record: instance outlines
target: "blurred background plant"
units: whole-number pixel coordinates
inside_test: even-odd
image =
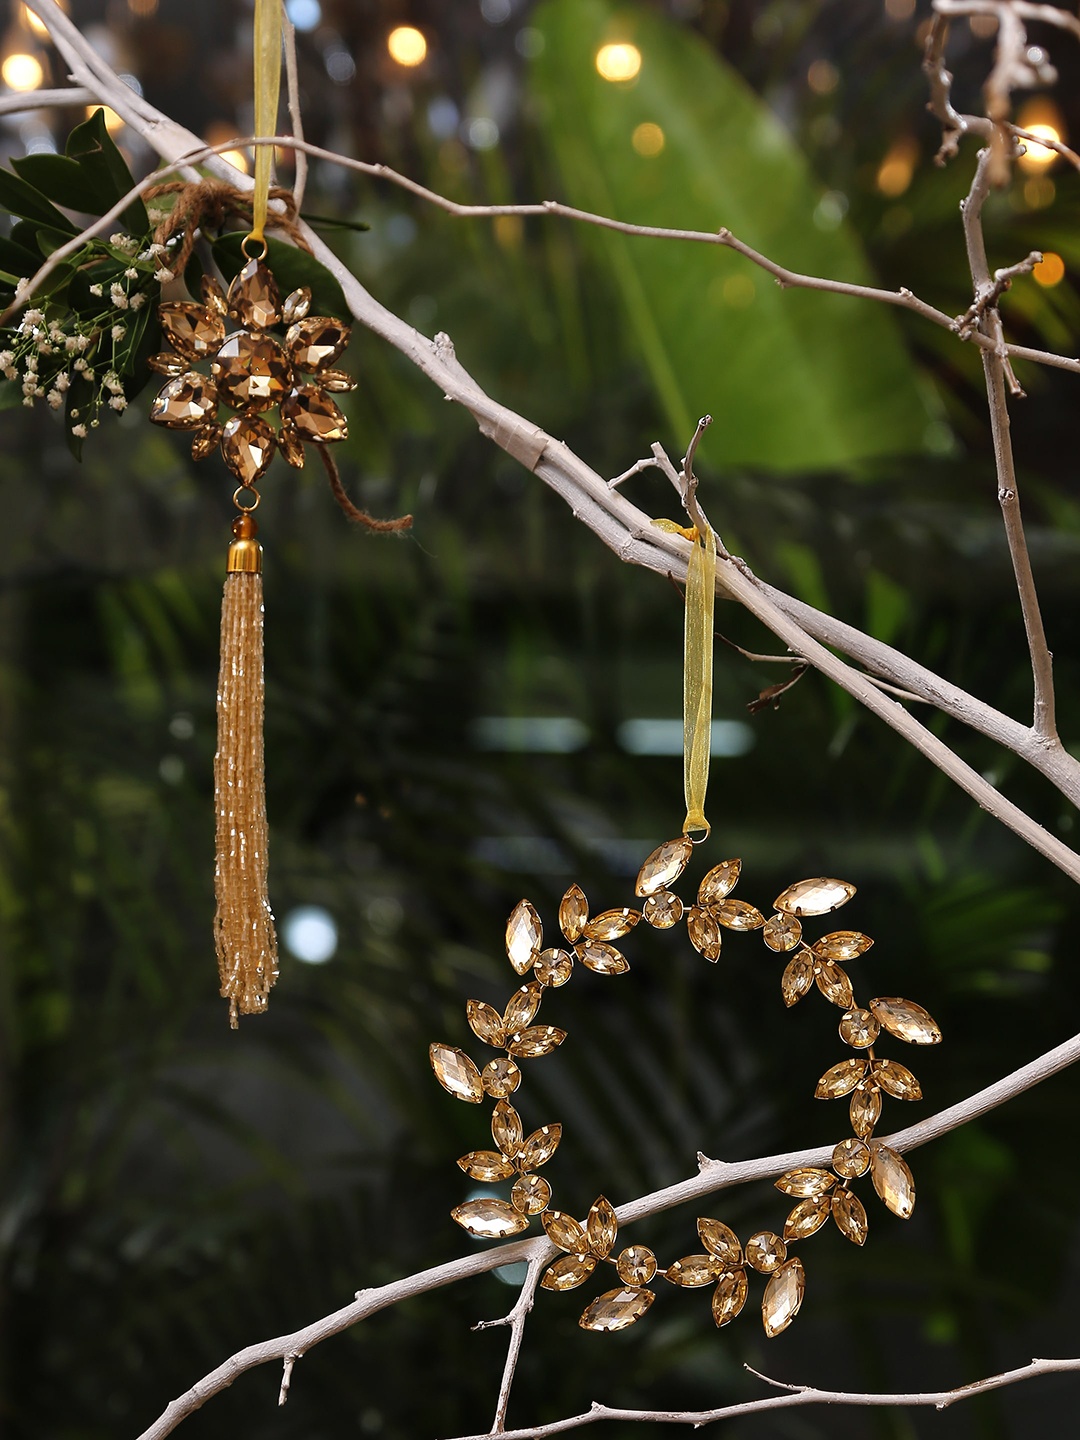
[[[198,468],[134,407],[104,421],[77,467],[56,416],[22,406],[3,415],[5,523],[0,531],[0,1166],[0,1412],[7,1435],[85,1440],[135,1434],[198,1376],[243,1344],[304,1324],[370,1286],[457,1254],[467,1242],[446,1215],[467,1193],[454,1156],[483,1142],[478,1118],[441,1095],[426,1062],[428,1040],[464,1041],[463,998],[503,995],[505,914],[526,893],[548,918],[572,878],[598,906],[625,903],[639,862],[681,819],[681,602],[661,579],[625,568],[386,345],[357,332],[346,359],[359,378],[344,463],[351,492],[378,513],[415,512],[411,537],[385,541],[348,531],[316,474],[273,471],[265,483],[272,886],[286,961],[267,1016],[229,1034],[210,943],[216,618],[231,485],[216,458]],[[771,581],[885,639],[1023,718],[1031,679],[999,521],[977,354],[913,316],[818,294],[782,292],[731,253],[624,239],[551,220],[455,221],[399,191],[315,164],[306,208],[371,230],[334,229],[331,242],[378,296],[428,335],[445,329],[481,384],[613,475],[661,442],[678,455],[699,412],[716,417],[698,456],[704,502],[727,542]],[[925,6],[912,0],[544,0],[287,1],[297,31],[306,135],[317,144],[391,164],[446,195],[481,203],[554,197],[644,223],[731,229],[778,260],[810,272],[906,286],[953,314],[970,301],[957,206],[970,178],[974,143],[942,171],[918,66]],[[1071,886],[821,678],[808,673],[774,712],[745,706],[785,672],[719,648],[710,852],[744,857],[743,897],[762,905],[796,874],[836,873],[860,885],[850,921],[876,936],[871,985],[927,1002],[948,1041],[918,1066],[931,1109],[950,1103],[1065,1037],[1080,988],[1069,957],[1080,910]],[[741,1364],[834,1388],[934,1388],[1072,1349],[1077,1171],[1067,1074],[916,1155],[921,1204],[907,1228],[882,1214],[864,1251],[820,1240],[801,1321],[768,1348],[752,1322],[718,1334],[696,1297],[666,1292],[645,1326],[606,1340],[577,1331],[578,1298],[540,1297],[519,1374],[510,1423],[552,1420],[590,1401],[702,1407],[760,1392]],[[733,936],[719,965],[637,931],[627,980],[582,980],[554,1006],[571,1039],[535,1073],[524,1119],[567,1123],[550,1179],[578,1212],[602,1189],[615,1203],[690,1173],[697,1149],[728,1159],[834,1139],[835,1116],[810,1098],[836,1047],[828,1016],[781,1010],[778,970]],[[276,1373],[256,1371],[185,1423],[190,1436],[437,1436],[486,1427],[505,1339],[468,1326],[508,1309],[513,1292],[491,1276],[386,1313],[311,1353],[279,1412]],[[65,8],[130,84],[213,144],[250,131],[250,5],[202,0],[71,0]],[[1075,376],[1025,366],[1013,426],[1067,742],[1080,740],[1074,591],[1080,519],[1071,466]],[[1077,326],[1080,180],[1035,150],[986,213],[993,265],[1049,251],[1004,302],[1011,337],[1070,351]],[[1026,1437],[1060,1424],[1074,1392],[1065,1378],[989,1397],[943,1415],[804,1411],[729,1426],[732,1436]],[[1051,829],[1068,836],[1076,819],[1049,787],[978,737],[937,721],[950,743]],[[63,66],[27,10],[9,6],[0,75],[11,93],[64,82]],[[59,150],[85,111],[49,109],[0,119],[4,160]],[[1020,122],[1080,133],[1077,56],[1058,41],[1059,91],[1022,102]],[[949,59],[973,107],[993,39],[981,22],[957,27]],[[737,1228],[779,1218],[784,1201],[764,1186],[723,1196],[715,1210]],[[682,1254],[694,1217],[682,1213],[635,1227],[633,1238]],[[718,605],[720,631],[753,651],[777,648],[748,616]],[[648,470],[627,489],[652,514],[676,511],[667,483]],[[137,135],[104,116],[136,174],[152,164]]]

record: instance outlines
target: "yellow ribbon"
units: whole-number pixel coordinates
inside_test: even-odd
[[[704,537],[693,531],[694,542],[688,565],[685,595],[684,662],[684,787],[687,810],[683,828],[685,834],[701,830],[706,838],[711,830],[704,811],[708,780],[711,744],[714,619],[716,560],[715,536],[711,527],[706,527]]]
[[[269,136],[276,133],[280,88],[282,34],[282,0],[255,0],[253,61],[254,65],[254,125],[257,136]],[[262,242],[264,238],[274,147],[270,145],[257,146],[255,153],[251,232],[247,238]]]

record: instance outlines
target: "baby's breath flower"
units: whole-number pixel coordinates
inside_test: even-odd
[[[26,332],[38,326],[43,325],[45,320],[44,313],[39,309],[30,309],[25,312],[19,329]]]
[[[139,279],[139,271],[133,267],[129,267],[124,272],[124,277],[128,279]]]
[[[54,384],[56,389],[62,393],[67,391],[70,385],[70,377],[67,371],[61,371],[55,378]]]
[[[49,406],[54,410],[60,408],[63,403],[63,395],[58,389],[54,388],[48,392],[47,399]]]
[[[17,280],[15,291],[15,301],[20,302],[25,298],[29,288],[30,282],[28,277],[22,277]]]
[[[27,407],[32,407],[34,402],[34,398],[32,393],[25,395],[22,404]]]
[[[114,248],[129,254],[133,253],[137,247],[138,243],[137,239],[126,234],[118,233],[110,237],[110,245]]]
[[[73,426],[71,432],[76,438],[85,439],[88,433],[87,428],[84,424],[80,423]]]
[[[81,352],[85,350],[90,344],[90,340],[88,336],[84,335],[80,335],[76,337],[76,348]]]
[[[73,370],[77,373],[83,373],[87,372],[89,368],[88,363],[84,358],[80,356],[73,363]]]
[[[105,375],[102,382],[103,386],[115,395],[123,393],[123,386],[115,372],[110,370]]]
[[[110,297],[113,305],[117,308],[122,310],[128,308],[129,302],[127,294],[123,288],[118,282],[114,282],[110,288]]]
[[[122,340],[126,333],[126,328],[122,325],[118,324],[112,327],[111,334],[111,338],[114,342]]]
[[[6,379],[11,380],[17,379],[18,373],[16,368],[13,364],[4,368],[3,372]]]
[[[13,364],[14,358],[14,352],[5,350],[0,353],[0,369],[6,370]]]
[[[121,412],[126,409],[128,403],[125,397],[121,394],[114,394],[108,402],[109,407],[117,412]]]
[[[140,308],[145,304],[146,298],[145,294],[138,292],[130,297],[130,308],[136,310]]]
[[[155,280],[160,284],[165,284],[171,281],[175,278],[174,273],[170,270],[166,268],[160,268],[155,274]]]
[[[101,284],[96,284],[89,287],[91,295],[99,298],[103,296],[103,288]]]

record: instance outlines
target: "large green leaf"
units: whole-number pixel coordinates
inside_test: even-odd
[[[697,37],[650,10],[593,0],[548,0],[534,16],[546,42],[532,79],[546,137],[572,204],[636,223],[716,232],[722,226],[786,268],[865,284],[873,280],[857,240],[823,196],[804,157],[775,116],[730,68]],[[722,463],[740,462],[786,472],[850,465],[876,457],[923,451],[933,401],[924,390],[889,312],[873,302],[778,287],[760,268],[719,245],[646,239],[590,229],[588,235],[615,277],[631,329],[679,444],[688,439],[699,414],[711,413],[716,421],[704,448]],[[642,54],[640,73],[632,82],[610,83],[600,77],[594,61],[601,44],[630,41]],[[643,124],[661,127],[664,148],[650,157],[636,152],[632,137]]]
[[[130,191],[135,182],[123,157],[107,131],[103,109],[96,109],[89,118],[70,133],[65,149],[67,157],[77,162],[83,175],[91,180],[99,195],[97,213],[103,213]],[[138,238],[149,230],[149,219],[142,199],[137,197],[123,210],[120,218],[124,228]]]

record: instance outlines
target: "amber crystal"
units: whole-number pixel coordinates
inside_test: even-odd
[[[617,1258],[616,1267],[619,1278],[625,1285],[647,1285],[656,1274],[657,1264],[655,1255],[651,1249],[643,1245],[633,1245],[622,1250]]]
[[[539,954],[534,963],[534,975],[541,984],[550,987],[559,987],[566,983],[571,977],[573,969],[573,957],[565,951],[555,948],[549,948]]]
[[[481,1103],[484,1094],[479,1071],[468,1055],[455,1047],[434,1043],[429,1048],[429,1058],[437,1080],[453,1097],[472,1103]]]
[[[766,1335],[771,1339],[787,1328],[797,1315],[805,1293],[805,1273],[801,1260],[794,1258],[789,1260],[773,1273],[765,1290],[762,1301],[762,1317]]]
[[[602,1259],[609,1255],[617,1236],[618,1224],[614,1209],[606,1198],[600,1195],[591,1207],[586,1220],[586,1231],[589,1241],[589,1248],[591,1253]]]
[[[280,323],[282,319],[280,293],[270,270],[261,260],[253,259],[248,261],[232,282],[227,293],[228,312],[244,326],[257,329],[266,329]]]
[[[512,1059],[501,1057],[492,1060],[486,1065],[481,1073],[481,1082],[486,1093],[495,1098],[505,1098],[517,1089],[521,1080],[521,1071]]]
[[[841,1098],[851,1093],[868,1072],[870,1062],[865,1059],[849,1058],[829,1068],[819,1080],[815,1092],[815,1099],[830,1099]]]
[[[856,958],[867,951],[873,944],[873,940],[868,936],[858,931],[838,931],[827,935],[818,940],[811,947],[815,954],[825,959],[838,962],[846,962]]]
[[[895,1060],[883,1059],[875,1063],[874,1078],[881,1088],[894,1098],[902,1100],[915,1101],[922,1099],[921,1086],[916,1078],[908,1068]]]
[[[722,1327],[736,1318],[744,1306],[748,1293],[748,1280],[744,1270],[740,1269],[720,1275],[712,1299],[712,1310],[714,1321],[718,1327]]]
[[[597,974],[606,975],[616,975],[626,973],[630,967],[624,956],[612,946],[600,942],[582,941],[575,948],[575,954],[582,964]]]
[[[871,1134],[880,1116],[882,1105],[881,1095],[879,1090],[865,1082],[861,1082],[851,1096],[849,1111],[852,1128],[856,1135],[864,1139]]]
[[[808,950],[799,950],[786,965],[781,981],[781,991],[785,1005],[790,1008],[802,998],[814,983],[814,967],[812,958]]]
[[[225,326],[222,318],[198,304],[190,302],[166,302],[157,307],[164,339],[177,352],[191,362],[209,358],[225,338]]]
[[[156,395],[151,405],[150,418],[153,422],[172,428],[186,430],[201,428],[215,417],[218,405],[216,389],[207,378],[196,372],[188,371],[168,381]]]
[[[345,371],[334,369],[320,371],[316,381],[320,389],[330,393],[346,393],[355,390],[358,384],[355,378]]]
[[[639,897],[651,895],[668,887],[681,875],[693,851],[692,841],[686,835],[663,843],[647,858],[637,876],[635,892]]]
[[[868,1233],[868,1221],[865,1209],[858,1197],[852,1191],[839,1187],[832,1195],[831,1210],[833,1218],[842,1234],[853,1243],[860,1246],[865,1243]]]
[[[172,352],[163,352],[149,357],[146,362],[149,369],[156,372],[170,377],[180,375],[188,369],[189,358]]]
[[[846,1010],[853,1004],[853,992],[851,983],[845,971],[838,965],[830,961],[819,961],[814,966],[816,982],[819,990],[829,1001]]]
[[[775,909],[797,916],[811,916],[825,914],[844,905],[856,892],[856,887],[848,882],[823,877],[800,881],[785,889],[773,904]]]
[[[865,1048],[873,1045],[880,1033],[880,1028],[877,1020],[871,1012],[855,1006],[843,1016],[839,1025],[839,1033],[842,1039],[853,1048]]]
[[[483,1198],[465,1202],[451,1210],[451,1217],[470,1234],[484,1239],[503,1239],[518,1233],[527,1228],[529,1219],[517,1210],[508,1202],[493,1198]]]
[[[211,275],[205,272],[200,279],[200,292],[204,306],[213,314],[225,317],[228,312],[228,304],[225,292],[219,281]]]
[[[466,1001],[466,1014],[469,1025],[475,1035],[485,1043],[501,1048],[505,1043],[506,1035],[502,1017],[492,1005],[472,999]]]
[[[211,363],[211,373],[216,383],[221,402],[238,411],[260,412],[279,404],[292,382],[292,370],[277,342],[268,336],[254,335],[241,331],[228,336],[217,351]]]
[[[699,886],[697,901],[699,905],[704,906],[715,904],[724,899],[736,885],[741,871],[741,859],[735,858],[724,861],[710,869]]]
[[[515,1159],[520,1149],[523,1138],[523,1126],[518,1112],[505,1101],[499,1100],[494,1108],[491,1121],[492,1137],[499,1150],[510,1159]]]
[[[280,410],[283,421],[293,429],[303,441],[319,444],[333,443],[347,438],[348,430],[346,418],[333,400],[322,392],[317,384],[307,384],[291,389],[281,403]]]
[[[715,1256],[708,1254],[692,1254],[683,1257],[670,1265],[664,1273],[665,1278],[671,1283],[683,1288],[699,1288],[713,1283],[721,1272],[721,1265]]]
[[[581,938],[589,916],[588,903],[583,891],[577,884],[573,884],[565,893],[560,903],[559,912],[559,923],[566,940],[573,944]]]
[[[289,327],[296,322],[302,320],[309,313],[312,297],[310,289],[306,287],[299,287],[291,292],[286,298],[282,307],[282,322]]]
[[[525,1215],[533,1215],[544,1211],[551,1198],[551,1187],[545,1178],[529,1174],[520,1177],[513,1186],[511,1192],[511,1202],[515,1208]]]
[[[519,988],[509,1000],[501,1021],[506,1034],[514,1034],[530,1024],[539,1009],[543,993],[543,987],[539,982],[533,981]]]
[[[712,911],[694,905],[687,913],[687,925],[688,935],[692,945],[708,960],[715,962],[720,956],[722,945],[722,934],[719,924]]]
[[[865,1174],[871,1163],[871,1153],[865,1142],[857,1138],[849,1138],[839,1143],[834,1149],[832,1157],[832,1165],[838,1175],[846,1179],[857,1178]]]
[[[299,368],[311,372],[317,372],[332,365],[346,347],[350,333],[348,327],[333,319],[325,317],[311,317],[297,322],[290,326],[285,336],[285,348],[293,364]]]
[[[547,1162],[555,1152],[561,1140],[562,1134],[562,1124],[554,1123],[534,1130],[522,1143],[516,1160],[522,1172],[538,1168]]]
[[[602,1332],[610,1332],[626,1328],[641,1318],[647,1311],[655,1298],[654,1293],[647,1289],[631,1286],[606,1292],[592,1301],[583,1313],[579,1321],[580,1328]]]
[[[528,1027],[513,1038],[510,1042],[508,1048],[511,1054],[519,1058],[538,1058],[550,1054],[566,1037],[566,1032],[558,1027],[542,1025]]]
[[[619,939],[631,931],[641,919],[641,911],[626,908],[605,911],[590,920],[586,925],[583,932],[584,938],[589,940],[608,941]]]
[[[759,1272],[770,1274],[786,1260],[786,1245],[780,1236],[768,1230],[762,1230],[751,1236],[746,1243],[745,1256],[747,1264]]]
[[[660,890],[647,898],[643,905],[642,914],[647,923],[655,928],[664,929],[673,928],[681,919],[684,912],[684,904],[680,897],[667,890]]]
[[[775,1186],[783,1193],[795,1197],[817,1197],[826,1193],[835,1183],[834,1177],[826,1170],[812,1167],[801,1167],[785,1173],[775,1182]]]
[[[216,449],[222,438],[223,430],[220,425],[213,423],[204,425],[200,430],[196,432],[192,440],[191,450],[192,458],[196,461],[200,461],[206,458]]]
[[[765,923],[764,916],[754,906],[737,899],[727,899],[711,907],[711,912],[723,927],[734,930],[749,931],[761,928]]]
[[[515,1174],[515,1166],[497,1151],[480,1150],[469,1152],[458,1159],[457,1164],[470,1178],[485,1183],[495,1183],[509,1178]]]
[[[542,1222],[549,1239],[560,1249],[572,1254],[579,1255],[589,1252],[588,1240],[584,1229],[578,1221],[565,1212],[549,1209],[543,1213]]]
[[[293,468],[304,469],[305,457],[302,443],[297,433],[289,425],[282,425],[278,432],[278,448],[285,459]]]
[[[577,1287],[594,1271],[598,1262],[593,1256],[566,1254],[557,1258],[546,1270],[541,1281],[541,1287],[555,1291],[567,1291]]]
[[[724,1223],[708,1217],[698,1217],[697,1222],[697,1229],[699,1237],[707,1250],[726,1267],[732,1267],[740,1265],[743,1259],[742,1247],[734,1231]]]
[[[794,949],[801,939],[802,933],[801,923],[796,917],[778,913],[766,920],[763,931],[763,938],[768,948],[778,953],[783,953]]]
[[[903,1157],[882,1142],[874,1142],[870,1149],[870,1161],[871,1177],[876,1193],[891,1212],[903,1219],[910,1218],[915,1202],[915,1188],[912,1174]]]
[[[523,899],[516,905],[509,918],[506,930],[506,949],[509,960],[518,974],[523,975],[529,970],[542,943],[543,935],[542,925],[535,907],[527,900]]]
[[[939,1027],[926,1010],[914,1002],[897,997],[871,999],[870,1008],[880,1025],[895,1037],[914,1044],[935,1044],[941,1041],[942,1035]]]
[[[265,421],[257,417],[236,416],[227,421],[222,432],[221,450],[227,466],[242,485],[253,486],[264,474],[272,459],[276,443],[274,431]]]
[[[816,1233],[827,1220],[831,1209],[831,1198],[827,1193],[802,1199],[792,1210],[786,1219],[783,1232],[785,1241],[795,1241],[805,1239]]]

